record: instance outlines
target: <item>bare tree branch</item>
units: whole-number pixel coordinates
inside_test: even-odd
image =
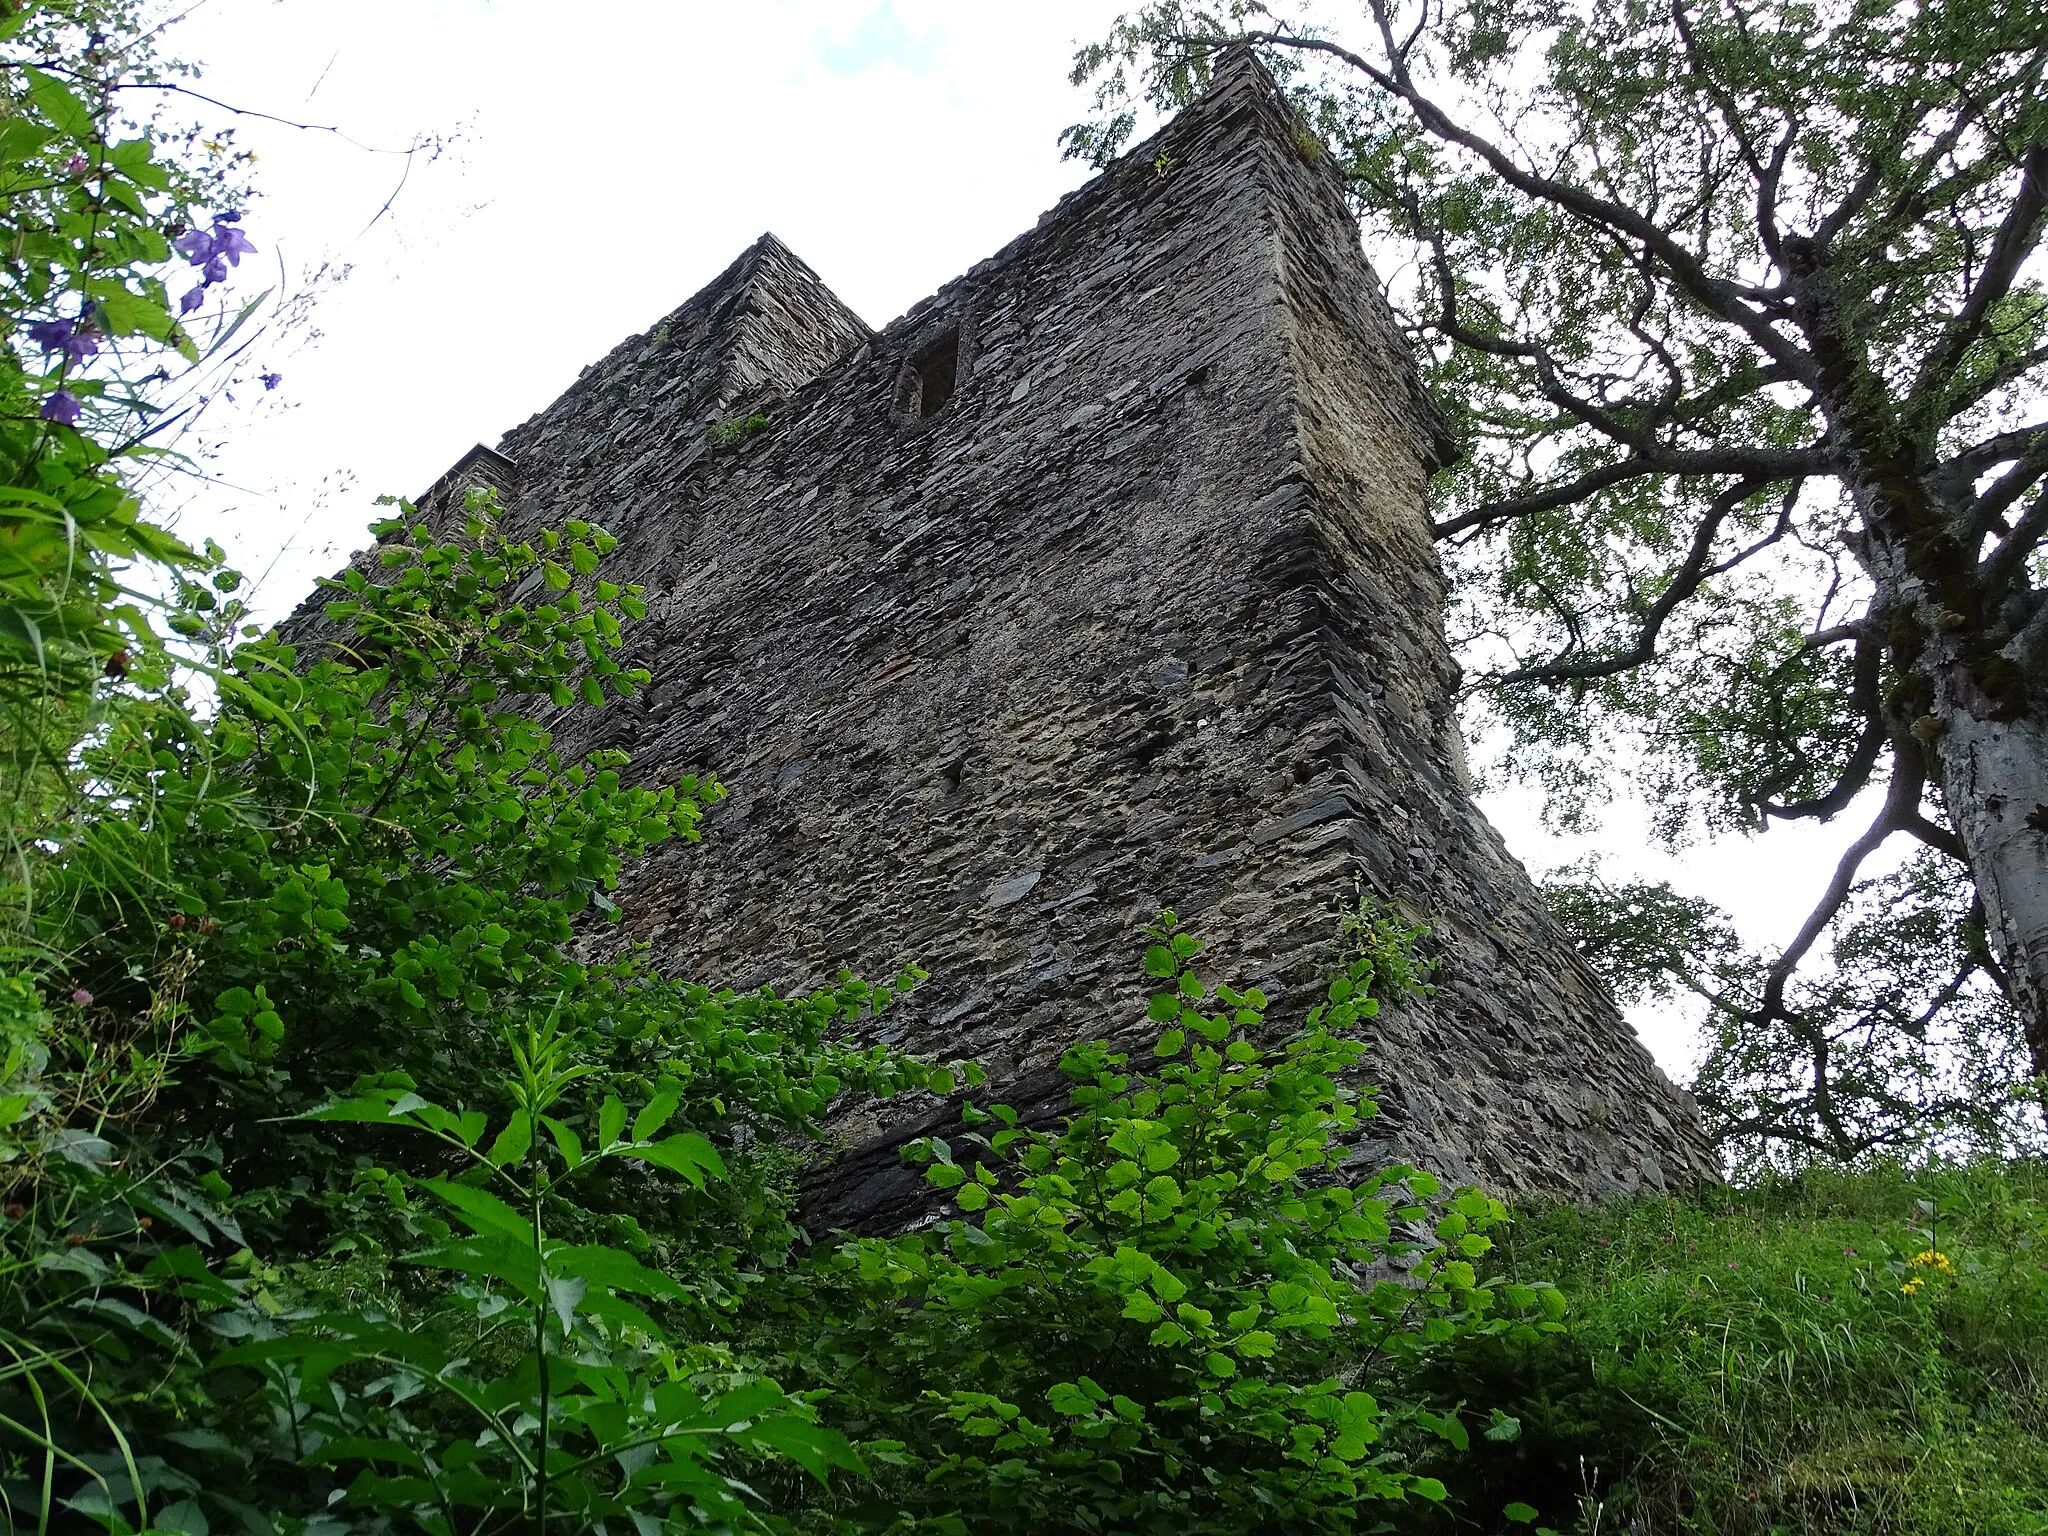
[[[1901,820],[1900,829],[1936,851],[1961,863],[1967,868],[1969,864],[1968,852],[1958,836],[1921,815],[1916,813]]]
[[[1552,663],[1512,670],[1488,681],[1496,683],[1587,681],[1615,675],[1649,661],[1655,655],[1657,639],[1666,620],[1678,605],[1693,595],[1708,576],[1732,562],[1713,567],[1711,557],[1721,526],[1743,503],[1768,486],[1767,480],[1745,479],[1716,497],[1695,531],[1690,550],[1667,587],[1648,610],[1636,640],[1628,651],[1596,660],[1573,663]]]
[[[1442,541],[1474,528],[1509,521],[1571,505],[1627,480],[1651,476],[1742,476],[1765,485],[1786,479],[1797,479],[1832,470],[1829,456],[1821,446],[1789,450],[1749,449],[1671,450],[1652,445],[1648,454],[1597,467],[1574,480],[1508,500],[1488,504],[1432,525],[1433,537]]]
[[[1980,335],[1992,307],[2007,294],[2029,254],[2033,251],[2043,214],[2048,211],[2048,143],[2030,144],[2023,161],[2020,188],[1994,239],[1992,249],[1972,291],[1918,371],[1909,394],[1909,399],[1944,398],[1947,391],[1943,388]]]
[[[1492,141],[1463,126],[1418,87],[1391,43],[1391,27],[1383,0],[1372,0],[1372,9],[1390,53],[1390,69],[1382,69],[1355,52],[1329,40],[1265,32],[1245,32],[1241,40],[1298,51],[1317,52],[1340,60],[1407,104],[1429,134],[1475,153],[1502,180],[1522,193],[1558,207],[1595,226],[1635,239],[1671,276],[1676,285],[1703,308],[1740,328],[1760,349],[1802,381],[1818,382],[1819,370],[1815,360],[1742,299],[1739,285],[1714,273],[1666,231],[1634,210],[1562,181],[1530,171]],[[1218,41],[1190,38],[1190,43]]]
[[[2042,449],[2022,459],[1967,506],[1968,521],[1966,526],[1971,536],[1979,538],[1998,532],[2010,537],[2013,531],[2005,527],[2004,513],[2048,473],[2048,443],[2044,443]]]
[[[1867,785],[1889,735],[1884,719],[1880,686],[1884,648],[1863,628],[1852,628],[1857,640],[1850,700],[1864,721],[1856,746],[1836,783],[1826,794],[1810,800],[1777,804],[1766,801],[1759,808],[1763,818],[1829,820],[1844,810]],[[1813,648],[1811,637],[1803,649]]]
[[[2048,537],[2048,491],[2043,491],[1979,567],[1980,589],[1991,594],[2001,594],[2020,580],[2027,562]]]
[[[2031,425],[1998,433],[1954,454],[1934,471],[1944,485],[1952,484],[1966,490],[1984,473],[1998,464],[2024,458],[2048,446],[2048,422]]]
[[[1893,772],[1884,804],[1866,831],[1844,852],[1824,894],[1800,930],[1767,974],[1760,1005],[1749,1017],[1755,1024],[1786,1017],[1783,992],[1799,965],[1848,900],[1861,865],[1878,846],[1917,817],[1926,776],[1916,751],[1900,751],[1894,738]]]
[[[1695,79],[1708,94],[1756,183],[1756,214],[1760,241],[1775,262],[1779,256],[1780,231],[1776,215],[1776,198],[1787,158],[1797,139],[1797,121],[1789,121],[1767,164],[1757,152],[1734,101],[1700,57],[1697,40],[1681,0],[1674,0],[1670,13]]]

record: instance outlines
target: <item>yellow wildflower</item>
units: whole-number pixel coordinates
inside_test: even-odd
[[[1915,1276],[1900,1287],[1901,1293],[1909,1295],[1915,1294],[1922,1288],[1924,1281],[1922,1277]]]
[[[1946,1254],[1929,1248],[1907,1260],[1909,1266],[1933,1269],[1952,1276],[1955,1272],[1952,1263]]]

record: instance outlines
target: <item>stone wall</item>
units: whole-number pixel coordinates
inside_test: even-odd
[[[1446,450],[1327,165],[1257,65],[1243,60],[1161,134],[1062,202],[1032,231],[875,334],[770,236],[654,331],[623,344],[485,461],[525,522],[587,516],[622,536],[621,561],[654,606],[634,645],[655,679],[641,700],[565,726],[585,745],[624,745],[650,779],[712,769],[732,791],[698,845],[661,850],[624,893],[628,927],[675,969],[707,981],[797,989],[848,967],[877,977],[917,960],[933,977],[879,1032],[920,1052],[980,1058],[1012,1099],[1053,1114],[1062,1098],[1051,1064],[1075,1038],[1142,1036],[1141,930],[1168,905],[1210,942],[1206,975],[1267,990],[1279,1024],[1300,1020],[1336,957],[1333,904],[1358,882],[1435,923],[1445,960],[1435,998],[1381,1015],[1368,1065],[1388,1111],[1360,1159],[1401,1155],[1498,1189],[1597,1197],[1712,1174],[1699,1126],[1544,913],[1526,875],[1472,805],[1452,703],[1458,675],[1441,631],[1442,581],[1425,523],[1425,480]],[[819,1221],[877,1226],[913,1217],[924,1197],[892,1149],[954,1109],[901,1103],[843,1116],[846,1147],[812,1189]],[[721,449],[712,425],[760,410],[768,428]]]

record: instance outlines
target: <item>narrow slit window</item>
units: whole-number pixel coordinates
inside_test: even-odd
[[[927,419],[938,414],[952,398],[957,384],[959,344],[958,332],[949,332],[921,352],[913,362],[913,392],[914,414],[919,419]]]

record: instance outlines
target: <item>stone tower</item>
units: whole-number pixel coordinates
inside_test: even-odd
[[[933,1055],[979,1057],[1010,1101],[1050,1112],[1064,1100],[1052,1063],[1072,1040],[1142,1030],[1141,930],[1168,905],[1209,943],[1204,975],[1267,990],[1280,1024],[1300,1020],[1336,957],[1333,903],[1358,880],[1435,926],[1445,957],[1434,998],[1381,1015],[1368,1062],[1385,1110],[1370,1157],[1402,1156],[1500,1190],[1599,1196],[1712,1175],[1711,1156],[1688,1102],[1668,1083],[1542,909],[1528,878],[1472,804],[1452,702],[1457,676],[1442,630],[1443,583],[1425,520],[1425,480],[1450,452],[1346,213],[1339,181],[1257,64],[1241,58],[1179,119],[1042,217],[1035,229],[875,333],[771,235],[649,333],[625,342],[544,412],[458,463],[429,499],[483,480],[504,492],[517,524],[588,517],[621,536],[620,562],[654,607],[635,644],[655,680],[642,699],[575,722],[576,745],[626,746],[648,780],[711,769],[732,791],[696,846],[666,848],[642,865],[624,898],[628,928],[678,973],[731,985],[797,989],[846,967],[880,977],[915,959],[933,978],[881,1025],[884,1038]],[[848,1149],[817,1178],[812,1205],[823,1221],[867,1226],[902,1219],[921,1197],[893,1148],[957,1112],[928,1104],[846,1121]]]

